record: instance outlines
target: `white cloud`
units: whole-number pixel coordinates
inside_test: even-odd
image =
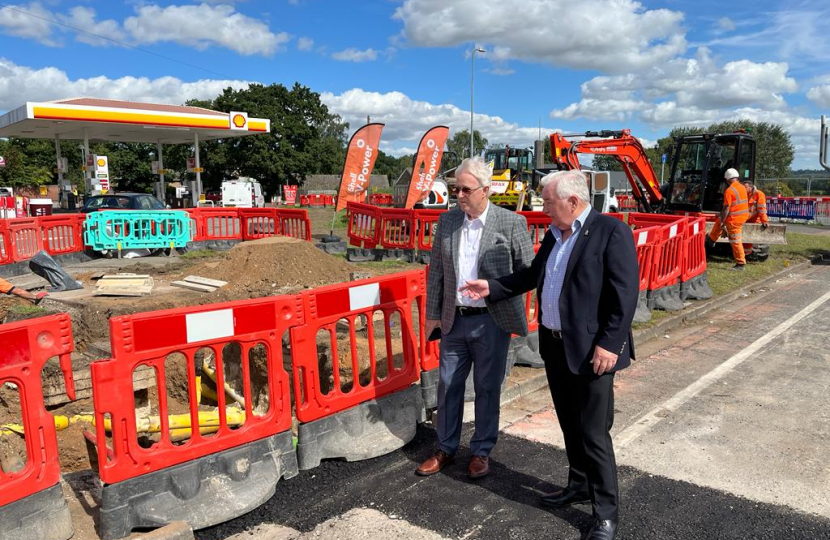
[[[60,44],[52,39],[53,23],[47,19],[54,19],[54,15],[43,7],[37,2],[33,2],[27,5],[9,5],[0,9],[0,31],[5,34],[34,40],[44,45],[51,46],[57,46]]]
[[[46,101],[65,98],[71,96],[93,96],[99,98],[158,103],[181,104],[190,99],[213,99],[226,88],[242,89],[248,87],[249,81],[233,80],[201,80],[193,82],[186,82],[174,77],[163,77],[152,79],[145,77],[124,77],[113,79],[102,76],[71,80],[63,70],[52,67],[37,69],[17,65],[6,59],[0,57],[0,109],[7,110],[21,106],[26,101]]]
[[[308,51],[313,49],[314,45],[314,41],[312,38],[304,37],[299,37],[297,45],[298,50],[303,51]]]
[[[426,130],[436,125],[446,125],[450,127],[450,136],[457,131],[470,129],[470,113],[451,104],[435,104],[423,101],[417,101],[400,92],[377,93],[358,89],[352,89],[338,95],[327,92],[321,93],[321,98],[331,111],[340,115],[349,122],[352,129],[363,124],[369,115],[374,122],[386,123],[382,139],[387,142],[389,149],[415,147]],[[538,127],[523,127],[516,123],[508,122],[500,117],[477,113],[474,117],[474,129],[479,131],[491,143],[505,143],[524,147],[532,145],[539,133]],[[557,129],[543,127],[541,133],[544,138]]]
[[[410,45],[426,47],[452,47],[467,43],[477,43],[485,36],[493,57],[499,60],[516,59],[576,68],[617,72],[641,68],[665,61],[686,50],[685,33],[681,26],[682,13],[665,9],[646,10],[641,3],[631,0],[587,0],[577,3],[566,0],[453,0],[406,0],[395,12],[395,17],[404,24],[403,35]]]
[[[264,22],[244,15],[235,11],[232,5],[198,5],[172,6],[164,7],[149,5],[138,7],[135,15],[126,19],[123,25],[126,30],[137,43],[175,42],[198,49],[204,49],[212,45],[224,47],[244,55],[270,55],[280,50],[290,39],[287,33],[273,33]]]
[[[77,6],[70,9],[68,16],[59,16],[60,20],[74,27],[117,40],[123,40],[124,36],[124,32],[117,21],[110,19],[100,21],[96,19],[96,13],[94,9],[81,6]],[[83,43],[94,46],[111,46],[115,44],[112,41],[82,32],[76,32],[76,40]]]
[[[725,31],[733,31],[736,27],[734,22],[728,17],[723,17],[718,20],[718,29]]]
[[[353,48],[349,48],[342,51],[336,52],[331,55],[333,59],[341,61],[349,61],[358,63],[368,61],[373,61],[377,59],[377,51],[371,48],[364,50],[360,50]]]
[[[822,107],[830,107],[830,84],[826,85],[822,85],[813,87],[809,89],[806,95],[813,103]]]
[[[628,119],[632,117],[633,113],[644,108],[648,104],[642,101],[630,99],[597,99],[587,98],[580,101],[581,102],[571,104],[564,108],[551,111],[550,116],[552,118],[572,120],[578,118],[585,118],[601,120],[615,120],[620,121]]]

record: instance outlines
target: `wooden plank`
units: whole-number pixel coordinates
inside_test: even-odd
[[[199,276],[190,275],[183,279],[186,282],[209,286],[211,287],[220,288],[228,284],[227,282],[219,280],[212,279]]]
[[[119,296],[138,297],[147,295],[152,292],[152,286],[141,286],[119,287],[112,286],[114,287],[106,287],[102,289],[99,289],[93,292],[93,296]]]
[[[206,292],[210,293],[215,292],[218,288],[205,285],[201,285],[196,283],[192,283],[184,281],[173,281],[171,285],[191,290],[202,292]]]

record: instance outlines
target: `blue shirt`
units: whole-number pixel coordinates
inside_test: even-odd
[[[550,229],[555,239],[555,243],[546,263],[544,283],[541,297],[542,307],[542,319],[541,324],[551,330],[561,331],[562,327],[559,306],[559,300],[570,256],[583,225],[591,210],[591,206],[589,204],[584,211],[576,218],[571,227],[572,234],[563,243],[561,231],[551,224]]]

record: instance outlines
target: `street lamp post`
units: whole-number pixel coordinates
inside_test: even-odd
[[[486,50],[477,46],[472,50],[471,57],[471,90],[470,125],[470,157],[474,156],[474,138],[473,119],[474,115],[473,108],[474,86],[474,60],[476,52],[485,53]]]

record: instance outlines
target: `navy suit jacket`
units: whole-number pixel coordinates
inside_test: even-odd
[[[633,236],[628,226],[618,219],[600,214],[591,209],[579,233],[569,259],[559,302],[565,353],[570,371],[576,374],[593,374],[592,360],[596,344],[619,355],[612,372],[628,367],[634,355],[634,348],[631,326],[638,299],[639,287],[639,271]],[[548,231],[530,267],[496,279],[489,279],[490,300],[494,302],[536,289],[538,320],[541,326],[542,316],[541,292],[543,288],[547,261],[555,243],[554,235]],[[545,358],[549,352],[542,350],[542,354]]]

